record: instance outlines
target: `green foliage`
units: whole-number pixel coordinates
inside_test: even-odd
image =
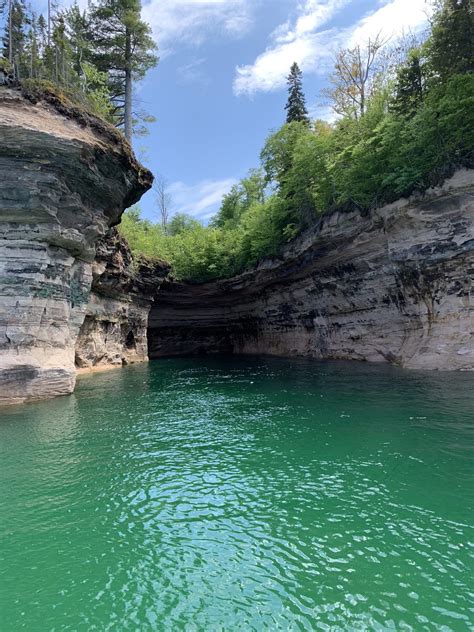
[[[418,49],[414,49],[409,52],[406,62],[398,68],[395,89],[395,94],[391,105],[392,109],[400,114],[412,115],[422,103],[426,87],[427,70],[425,62],[422,57],[422,52]]]
[[[28,22],[26,6],[23,0],[11,0],[5,22],[5,28],[3,40],[3,57],[9,61],[11,65],[19,63],[25,47],[26,37],[25,28]]]
[[[438,8],[433,20],[432,34],[428,42],[429,58],[434,73],[443,80],[455,74],[474,72],[474,12],[472,0],[446,0],[438,3]]]
[[[286,124],[279,130],[269,136],[260,155],[261,161],[266,177],[266,181],[275,185],[280,189],[284,188],[287,173],[291,170],[293,162],[294,150],[299,138],[308,133],[307,126],[300,122],[292,122]]]
[[[265,191],[266,183],[263,171],[262,169],[252,169],[249,173],[248,177],[241,180],[239,184],[233,186],[228,194],[224,196],[220,210],[211,223],[215,227],[231,229],[236,227],[240,221],[244,213],[254,204],[263,204],[265,197]]]
[[[223,275],[227,276],[234,274],[238,269],[237,257],[240,251],[238,244],[238,235],[230,231],[223,231],[217,228],[205,227],[195,220],[184,214],[175,216],[176,221],[169,224],[167,234],[160,225],[141,219],[138,207],[133,207],[123,215],[120,231],[126,238],[132,250],[135,255],[141,254],[151,258],[165,259],[171,263],[176,278],[198,281],[205,281]]]
[[[353,142],[347,144],[346,149],[337,156],[332,169],[336,194],[334,202],[338,207],[353,204],[363,209],[369,209],[379,204],[391,201],[402,195],[408,195],[416,189],[423,190],[435,183],[458,166],[473,166],[474,131],[474,75],[454,75],[444,84],[439,85],[428,92],[424,101],[411,118],[392,112],[386,113],[382,104],[373,103],[353,138]],[[342,127],[335,130],[335,135],[347,132]]]
[[[9,74],[13,72],[13,66],[8,60],[3,57],[0,56],[0,71],[5,72],[3,73]]]
[[[81,66],[83,74],[84,90],[95,112],[107,120],[111,120],[112,116],[112,106],[109,89],[107,73],[99,71],[94,65],[88,62],[82,62]]]
[[[142,112],[134,112],[132,108],[132,80],[141,79],[149,68],[158,62],[153,53],[155,45],[151,38],[149,26],[140,19],[140,0],[100,0],[98,5],[89,5],[88,10],[81,11],[77,3],[64,10],[55,10],[53,1],[47,4],[53,9],[46,18],[42,15],[38,16],[21,0],[0,1],[0,18],[3,12],[2,55],[12,69],[16,82],[22,84],[26,81],[51,82],[78,104],[87,104],[95,113],[123,128],[128,113],[130,138],[133,121],[137,123],[137,132],[143,133],[143,123],[151,122],[153,118]]]
[[[151,28],[140,17],[141,7],[140,0],[99,0],[97,4],[92,4],[91,17],[92,60],[99,70],[108,73],[109,85],[112,103],[112,116],[117,126],[124,127],[126,135],[130,140],[133,118],[137,124],[140,120],[147,120],[148,115],[131,111],[132,80],[141,80],[148,70],[157,64],[158,60],[154,53],[156,46],[151,36]]]
[[[299,69],[295,65],[290,76],[290,99],[287,107],[288,122],[269,136],[261,153],[261,165],[232,187],[210,225],[206,227],[191,216],[177,213],[165,227],[140,218],[138,207],[125,212],[120,229],[129,242],[134,253],[169,260],[178,279],[199,282],[233,275],[257,264],[263,257],[278,256],[284,244],[318,221],[319,216],[331,210],[359,209],[363,212],[436,184],[460,166],[474,167],[474,76],[472,65],[472,11],[467,0],[443,0],[433,18],[433,32],[424,44],[408,50],[395,69],[391,68],[388,79],[380,81],[368,71],[332,94],[334,108],[343,114],[333,125],[320,121],[308,124]],[[21,0],[12,0],[20,7],[12,27],[22,32],[10,40],[20,61],[21,71],[28,73],[31,92],[55,88],[59,100],[62,94],[93,107],[95,111],[119,124],[123,123],[127,74],[139,79],[155,62],[148,27],[140,21],[138,0],[102,0],[92,10],[91,16],[74,6],[54,19],[51,45],[48,38],[45,19],[23,16]],[[359,47],[339,54],[337,77],[344,79],[341,67],[353,74],[347,60],[367,59],[366,70],[383,44],[377,40],[364,49]],[[137,48],[133,60],[123,55],[130,43]],[[3,59],[0,67],[12,66]]]
[[[170,262],[177,278],[197,282],[231,276],[257,264],[264,256],[277,256],[283,245],[316,221],[319,216],[330,209],[359,209],[367,212],[374,207],[436,184],[459,166],[474,167],[474,75],[468,73],[453,76],[426,91],[422,101],[407,114],[391,107],[393,97],[388,89],[373,96],[363,117],[342,119],[332,126],[319,120],[309,128],[299,123],[288,124],[270,136],[262,153],[263,172],[253,172],[225,196],[220,211],[210,227],[204,227],[189,216],[178,215],[169,223],[169,235],[165,234],[160,226],[141,220],[135,211],[126,212],[121,229],[135,252],[166,259]],[[265,198],[265,180],[273,189],[273,193]]]
[[[167,229],[168,234],[172,236],[178,235],[199,229],[201,226],[201,224],[191,216],[187,214],[183,213],[177,213],[168,224]]]

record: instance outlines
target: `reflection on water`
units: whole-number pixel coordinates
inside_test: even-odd
[[[472,578],[474,537],[472,526],[474,398],[473,374],[406,372],[387,366],[257,358],[204,359],[162,360],[150,365],[81,377],[75,396],[2,411],[0,427],[0,629],[5,632],[20,630],[417,630],[469,630],[473,624]]]

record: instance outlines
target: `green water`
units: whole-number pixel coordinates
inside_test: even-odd
[[[0,631],[251,630],[472,630],[474,606],[472,591],[474,539],[473,527],[474,375],[408,372],[385,366],[255,358],[168,360],[80,378],[75,396],[0,412]]]

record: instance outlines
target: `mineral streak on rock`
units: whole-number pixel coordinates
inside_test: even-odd
[[[390,362],[409,368],[463,370],[474,369],[474,171],[460,171],[440,187],[384,207],[365,215],[356,212],[328,214],[316,227],[288,246],[279,258],[264,260],[257,269],[231,279],[199,285],[164,282],[150,315],[149,346],[150,357],[192,353],[257,353]]]
[[[16,89],[0,88],[0,403],[14,403],[73,392],[75,381],[75,344],[86,314],[89,301],[96,242],[119,220],[124,208],[137,201],[152,184],[152,174],[138,164],[127,144],[111,126],[49,95],[48,100],[27,99]]]

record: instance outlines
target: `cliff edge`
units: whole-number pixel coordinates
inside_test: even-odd
[[[408,368],[451,370],[474,370],[474,171],[459,171],[441,186],[382,207],[369,213],[337,212],[323,216],[316,226],[289,245],[278,258],[264,260],[256,269],[230,279],[198,285],[165,282],[150,315],[149,338],[149,357],[195,353],[258,353],[288,356],[299,355],[331,359],[348,359],[389,362]]]
[[[18,89],[0,88],[0,403],[13,403],[65,394],[73,392],[75,381],[75,346],[89,304],[96,244],[120,218],[124,209],[137,201],[152,184],[152,174],[138,163],[125,140],[113,127],[50,94],[43,97],[24,96]]]

